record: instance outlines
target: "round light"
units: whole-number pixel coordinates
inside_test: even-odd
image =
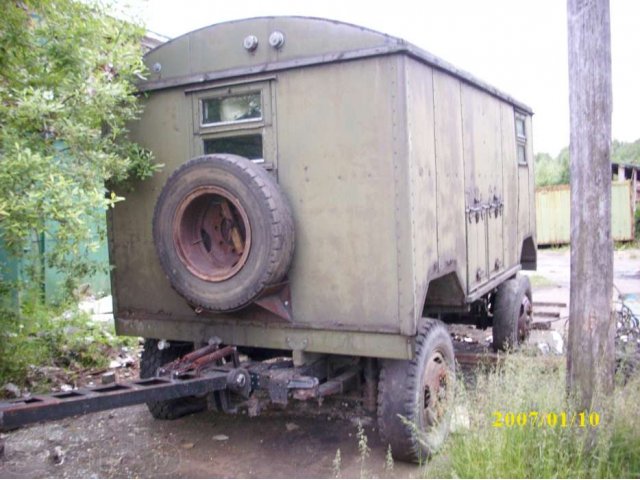
[[[246,50],[251,52],[252,51],[256,50],[258,46],[258,38],[254,35],[250,35],[246,37],[245,37],[243,41],[243,45]]]
[[[269,43],[272,47],[277,49],[281,48],[284,44],[285,40],[285,38],[283,33],[279,31],[273,31],[269,37]]]

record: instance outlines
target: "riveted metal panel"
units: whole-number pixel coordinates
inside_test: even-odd
[[[527,112],[532,113],[530,108],[501,91],[438,57],[401,39],[359,26],[321,18],[287,16],[289,17],[261,17],[220,23],[191,32],[163,44],[146,55],[146,63],[151,69],[148,79],[140,83],[140,88],[147,91],[195,84],[222,79],[284,70],[384,55],[403,54],[451,75]],[[268,45],[270,35],[275,32],[283,33],[284,42],[278,49]],[[244,40],[251,35],[257,40],[256,48],[248,51],[244,46]]]
[[[222,23],[187,33],[170,41],[147,54],[146,61],[149,66],[159,62],[162,69],[158,72],[150,72],[148,81],[157,81],[162,79],[177,78],[199,73],[238,69],[246,70],[253,67],[285,62],[291,62],[311,56],[320,58],[325,55],[341,52],[354,51],[401,44],[401,40],[365,28],[325,19],[296,17],[263,17]],[[272,48],[269,43],[269,36],[276,31],[284,33],[284,45],[280,48]],[[258,41],[257,48],[251,52],[243,47],[245,37],[254,35]]]
[[[116,266],[112,272],[115,286],[114,294],[119,309],[147,309],[153,312],[166,311],[178,314],[188,314],[192,312],[184,300],[170,286],[158,261],[152,237],[152,218],[157,198],[168,177],[177,167],[191,158],[191,142],[192,134],[191,107],[181,90],[157,92],[147,100],[141,119],[130,126],[132,138],[153,152],[158,163],[164,164],[164,168],[149,180],[138,183],[133,191],[123,193],[127,201],[116,204],[113,210],[110,225],[112,244],[110,250],[110,263]]]
[[[536,204],[535,199],[535,175],[534,173],[535,159],[533,151],[533,136],[532,119],[531,115],[525,114],[525,121],[527,136],[527,155],[528,163],[527,165],[529,181],[527,186],[528,194],[528,199],[526,206],[528,209],[528,222],[529,226],[528,233],[525,238],[532,237],[534,245],[536,244],[536,219],[535,208]]]
[[[412,187],[410,180],[411,168],[409,155],[410,147],[410,138],[407,123],[408,114],[406,57],[400,55],[397,62],[393,63],[391,76],[393,89],[391,118],[392,126],[393,175],[395,187],[394,194],[395,215],[397,276],[398,300],[397,305],[400,331],[406,335],[414,335],[416,330],[416,321],[420,314],[421,305],[417,305],[414,270],[415,266],[413,230],[412,226],[413,220],[411,199]]]
[[[483,168],[488,182],[487,201],[488,207],[486,213],[487,235],[488,239],[487,250],[487,270],[489,279],[493,278],[503,272],[505,267],[504,257],[503,224],[503,209],[502,205],[504,201],[503,182],[502,129],[500,102],[491,96],[488,102],[488,114],[483,124],[485,131],[484,135],[483,148],[484,153],[482,158]]]
[[[525,123],[527,142],[526,149],[527,151],[526,164],[518,163],[518,193],[519,197],[518,204],[518,232],[521,243],[528,237],[532,235],[532,223],[535,227],[535,215],[532,220],[532,212],[535,214],[534,207],[530,204],[535,201],[535,180],[533,174],[533,165],[534,161],[531,142],[531,125],[530,118],[526,118]]]
[[[447,272],[454,261],[457,274],[463,290],[467,292],[467,268],[466,235],[461,235],[466,229],[465,202],[465,175],[464,171],[460,81],[434,69],[433,74],[434,102],[434,117],[437,194],[437,223],[439,272]]]
[[[522,241],[518,234],[518,168],[516,156],[516,147],[514,113],[513,106],[502,103],[501,108],[502,155],[503,193],[503,230],[504,262],[506,267],[510,267],[519,263]]]
[[[413,265],[415,314],[417,319],[421,314],[427,291],[429,278],[439,275],[438,255],[439,251],[437,219],[436,213],[438,205],[435,143],[434,138],[433,70],[429,67],[409,58],[406,63],[407,121],[406,125],[407,131],[411,208],[410,212],[412,237],[410,253]]]
[[[467,242],[468,262],[467,279],[469,291],[488,280],[487,266],[488,262],[487,234],[484,205],[487,203],[490,183],[489,173],[487,169],[487,148],[494,148],[494,145],[486,145],[492,137],[491,126],[493,111],[491,104],[487,95],[466,84],[461,85],[461,96],[463,127],[465,182],[465,207],[471,212],[467,219]]]
[[[297,237],[293,266],[290,273],[293,313],[298,322],[318,328],[348,328],[354,324],[373,330],[398,331],[397,245],[395,164],[392,137],[392,126],[394,94],[398,89],[393,71],[397,57],[382,57],[288,72],[280,75],[276,84],[277,92],[279,159],[278,178],[293,208]]]
[[[415,347],[413,338],[391,334],[352,331],[316,330],[298,327],[292,328],[271,323],[259,324],[252,322],[237,322],[219,321],[214,323],[188,317],[168,317],[161,315],[150,317],[137,313],[121,317],[118,327],[118,334],[171,339],[183,341],[204,341],[215,336],[227,344],[287,350],[295,349],[300,351],[386,358],[409,359],[413,357]]]

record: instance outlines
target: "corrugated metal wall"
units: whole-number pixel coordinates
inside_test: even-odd
[[[536,189],[536,205],[537,239],[538,245],[553,245],[568,244],[570,240],[570,185],[557,185],[556,186],[540,187]],[[612,231],[613,239],[617,241],[629,241],[634,239],[634,230],[632,196],[632,187],[630,181],[621,181],[612,183]]]

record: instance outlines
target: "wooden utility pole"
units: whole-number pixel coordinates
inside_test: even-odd
[[[584,409],[599,409],[601,395],[610,393],[613,389],[615,324],[612,312],[613,268],[613,244],[611,230],[611,169],[610,160],[612,103],[610,21],[609,0],[567,0],[570,109],[570,173],[571,195],[571,274],[569,331],[567,365],[568,392],[577,402],[577,406]]]

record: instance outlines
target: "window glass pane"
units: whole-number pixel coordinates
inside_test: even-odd
[[[526,138],[525,122],[523,118],[516,118],[516,132],[517,136],[522,138]]]
[[[259,92],[245,95],[236,95],[224,97],[205,99],[202,101],[203,107],[203,124],[207,124],[238,121],[256,119],[262,119],[261,96]]]
[[[526,153],[525,146],[521,144],[518,144],[517,149],[517,153],[518,163],[525,164],[527,163],[526,158]]]
[[[223,153],[228,153],[238,155],[253,160],[263,160],[262,137],[259,133],[250,135],[234,136],[204,140],[204,154]]]

